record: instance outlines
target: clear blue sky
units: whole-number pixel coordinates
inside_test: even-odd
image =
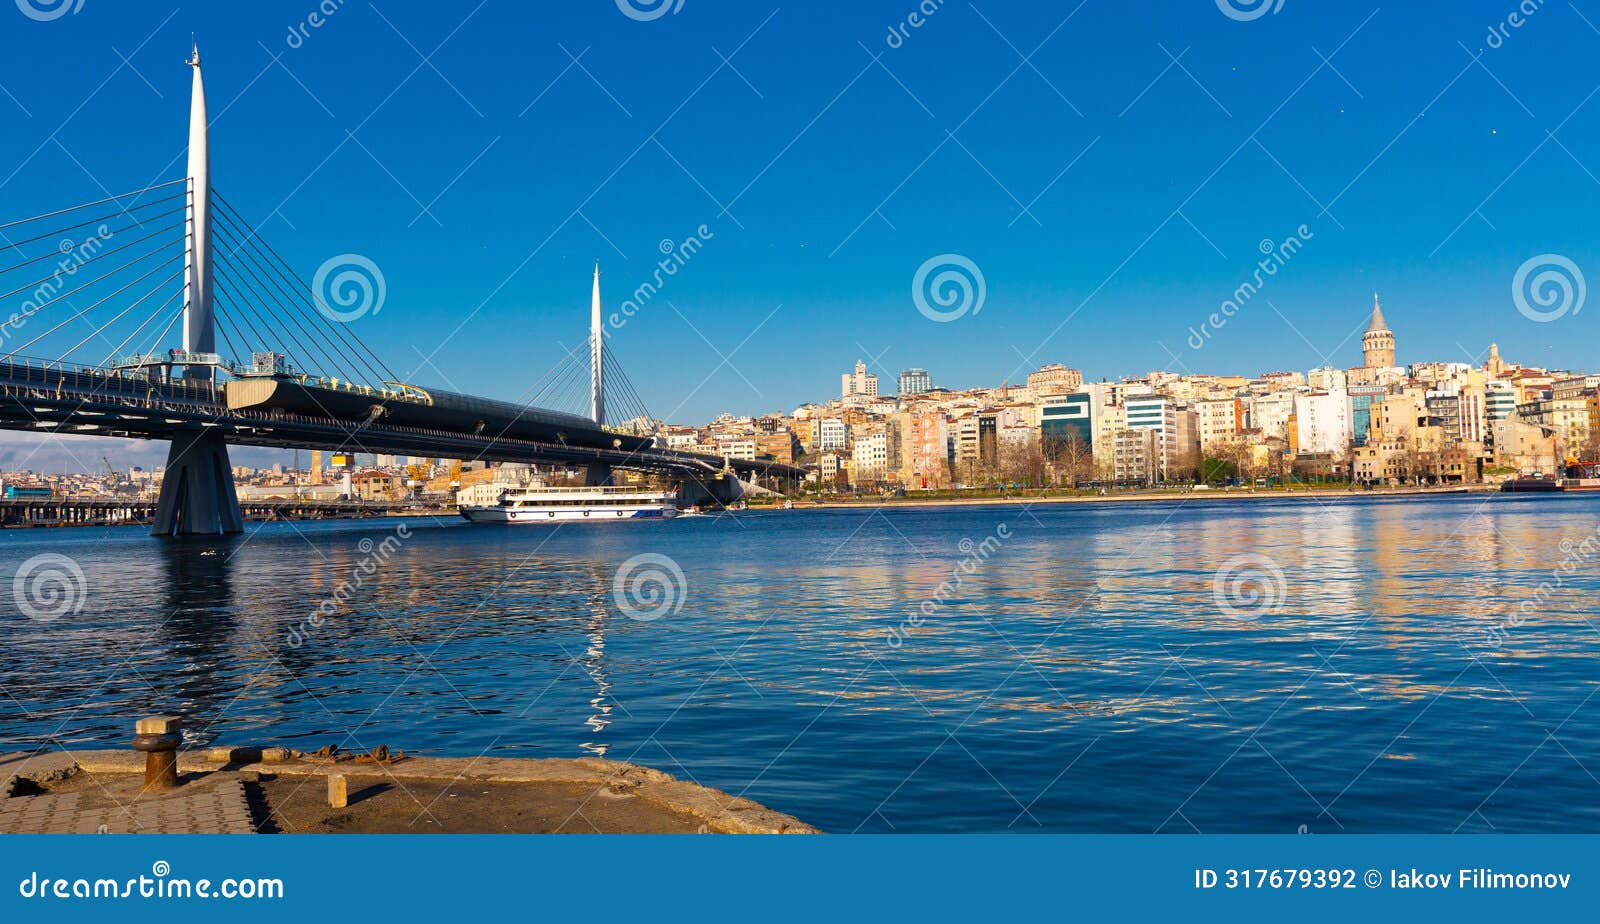
[[[199,34],[211,101],[214,182],[307,278],[331,255],[360,252],[383,269],[389,292],[382,312],[356,322],[360,335],[419,382],[514,398],[585,333],[590,266],[601,260],[609,307],[650,276],[658,245],[707,225],[715,237],[611,343],[655,412],[683,421],[779,409],[836,395],[838,375],[858,358],[880,357],[880,374],[920,365],[946,386],[992,384],[1044,362],[1065,362],[1096,378],[1165,368],[1242,373],[1358,362],[1358,333],[1378,289],[1404,361],[1477,359],[1492,339],[1509,359],[1556,366],[1592,366],[1597,308],[1539,325],[1512,305],[1511,276],[1529,256],[1559,252],[1600,280],[1600,130],[1599,1],[1550,2],[1491,49],[1486,36],[1514,9],[1511,1],[1384,4],[1292,1],[1250,22],[1226,17],[1215,3],[949,1],[893,49],[886,38],[917,4],[684,0],[680,10],[640,22],[614,3],[349,1],[292,48],[288,37],[314,3],[84,2],[78,11],[43,23],[0,9],[0,213],[19,216],[180,175],[187,117],[189,33]],[[911,300],[912,274],[932,255],[962,253],[981,269],[988,289],[982,311],[945,324],[925,320]],[[1315,237],[1201,352],[1185,346],[1186,334],[1249,277],[1260,240],[1287,238],[1303,223]]]

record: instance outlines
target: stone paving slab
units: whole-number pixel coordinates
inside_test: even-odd
[[[0,834],[15,833],[51,834],[138,833],[205,833],[248,834],[256,831],[242,780],[228,779],[208,786],[195,783],[160,797],[147,797],[110,806],[92,790],[7,798],[0,802]]]

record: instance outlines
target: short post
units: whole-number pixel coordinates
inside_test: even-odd
[[[348,786],[346,777],[342,774],[330,774],[327,778],[328,800],[330,808],[341,809],[348,806]]]
[[[176,716],[154,716],[138,720],[132,745],[135,750],[146,754],[146,761],[143,788],[146,792],[173,789],[178,785],[177,766],[177,750],[182,740],[182,719]]]

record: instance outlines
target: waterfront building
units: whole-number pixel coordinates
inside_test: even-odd
[[[1244,427],[1244,406],[1242,400],[1236,397],[1195,401],[1193,408],[1197,416],[1198,439],[1203,451],[1229,443]]]
[[[1095,440],[1095,429],[1093,396],[1082,392],[1047,398],[1040,407],[1040,438],[1043,445],[1064,444],[1075,440],[1083,447],[1092,452]]]
[[[854,443],[851,459],[852,463],[851,475],[853,483],[859,486],[870,484],[883,479],[887,473],[889,461],[889,443],[887,433],[881,429],[873,432],[858,435]]]
[[[897,384],[897,392],[899,396],[918,395],[929,391],[933,388],[930,374],[925,370],[918,368],[912,368],[900,373]]]
[[[1347,392],[1341,390],[1293,395],[1293,414],[1296,427],[1294,441],[1297,451],[1303,454],[1319,454],[1342,455],[1352,443],[1352,427],[1350,417],[1350,400]]]
[[[1111,442],[1112,477],[1120,482],[1150,485],[1161,480],[1161,448],[1158,430],[1146,427],[1138,429],[1120,429],[1113,434]]]
[[[948,420],[942,410],[897,415],[898,457],[900,481],[908,487],[924,489],[946,487],[949,482],[949,433]]]

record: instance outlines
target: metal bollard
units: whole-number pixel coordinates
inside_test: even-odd
[[[156,716],[140,719],[136,724],[136,736],[131,744],[135,750],[146,754],[146,761],[143,788],[146,792],[174,789],[178,784],[177,773],[177,749],[182,740],[182,719],[176,716]]]

